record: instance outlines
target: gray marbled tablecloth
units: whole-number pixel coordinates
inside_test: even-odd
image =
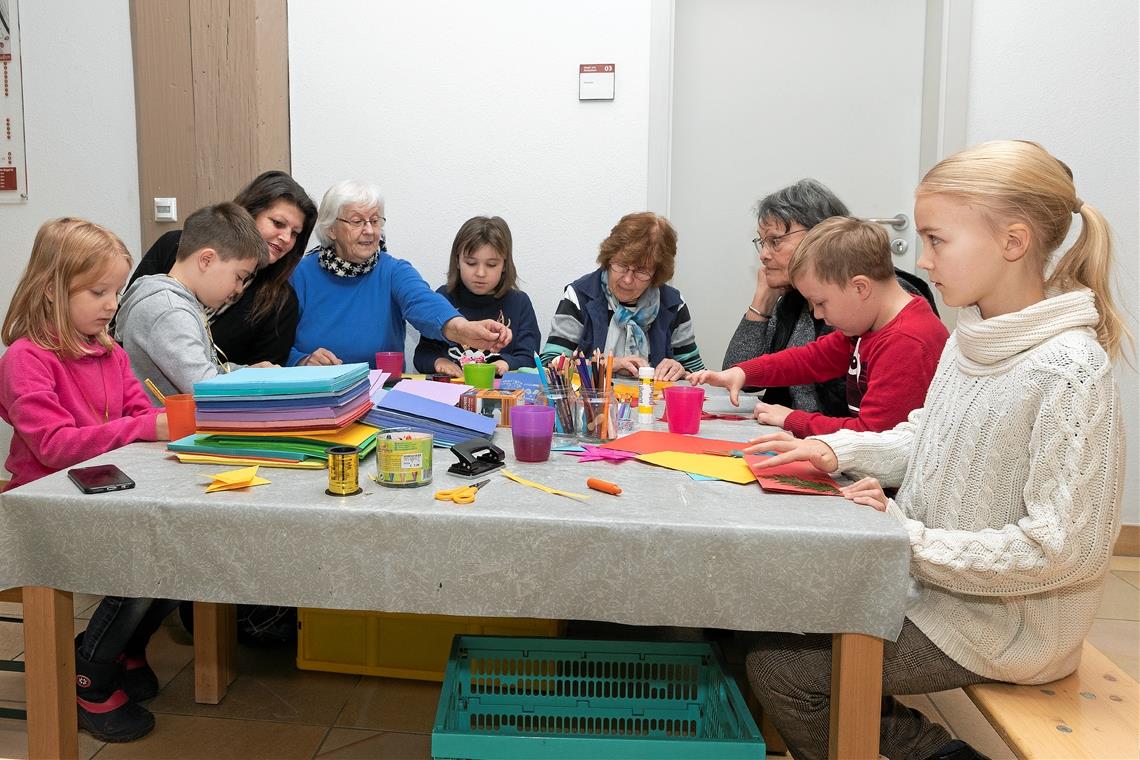
[[[901,628],[908,587],[909,544],[902,527],[886,515],[839,498],[766,494],[754,485],[694,481],[685,474],[640,463],[583,463],[557,452],[544,464],[514,463],[509,430],[499,430],[494,442],[507,452],[509,468],[523,477],[591,496],[583,503],[521,486],[496,473],[471,506],[433,500],[434,490],[468,483],[445,472],[455,457],[446,449],[435,449],[434,483],[421,489],[384,489],[366,477],[376,469],[374,456],[361,465],[362,494],[344,498],[326,496],[327,472],[261,468],[271,484],[240,491],[205,494],[206,476],[229,466],[179,464],[159,444],[137,444],[94,458],[86,464],[115,463],[138,483],[133,490],[85,496],[60,472],[4,494],[0,500],[0,586],[40,585],[87,593],[419,613],[586,619],[632,624],[823,632],[859,632],[894,640]],[[752,420],[703,422],[700,435],[744,441],[762,431]],[[619,498],[587,490],[584,480],[592,476],[615,481],[625,490]],[[729,411],[726,400],[713,398],[706,410]]]

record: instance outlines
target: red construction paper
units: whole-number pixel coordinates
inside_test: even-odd
[[[769,460],[770,456],[746,454],[744,458],[762,489],[769,492],[804,494],[820,496],[842,496],[837,482],[828,474],[819,470],[807,461],[798,461],[772,467],[757,467],[758,463]],[[828,492],[781,481],[780,477],[790,477],[831,487],[834,492]]]
[[[732,451],[740,451],[748,442],[722,440],[658,431],[643,430],[602,444],[603,448],[633,452],[637,454],[647,454],[668,451],[688,453],[714,453],[727,454]]]

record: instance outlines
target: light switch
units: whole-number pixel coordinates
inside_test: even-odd
[[[154,197],[154,222],[177,222],[177,199],[172,197],[166,198]]]
[[[615,92],[615,64],[580,64],[579,75],[579,100],[613,100]]]

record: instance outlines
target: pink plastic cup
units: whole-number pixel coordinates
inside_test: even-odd
[[[403,352],[377,352],[375,356],[375,369],[390,373],[392,381],[398,381],[401,377],[404,371],[404,356]]]
[[[515,457],[519,462],[541,462],[549,459],[554,423],[554,408],[549,406],[529,405],[521,405],[513,408],[510,415]]]
[[[690,386],[671,386],[663,390],[669,432],[681,434],[695,434],[699,431],[701,414],[704,398],[704,389]]]

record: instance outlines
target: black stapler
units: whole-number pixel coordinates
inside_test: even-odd
[[[473,438],[457,444],[450,449],[459,460],[448,468],[449,473],[462,477],[475,478],[505,465],[504,452],[485,438]]]

